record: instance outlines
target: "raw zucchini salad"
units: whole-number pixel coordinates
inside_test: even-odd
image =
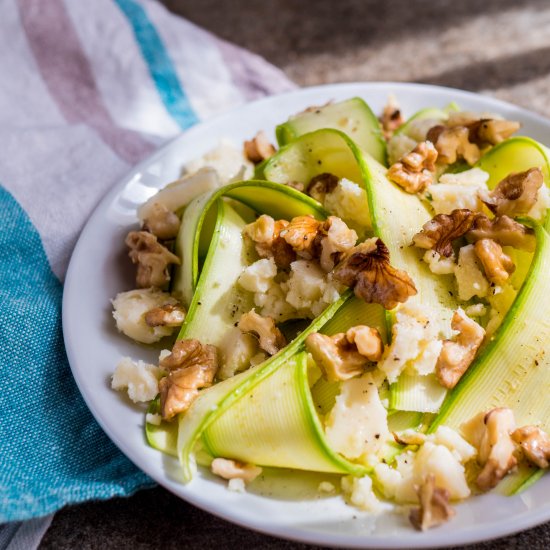
[[[252,490],[263,468],[282,468],[323,473],[318,493],[339,495],[350,505],[376,514],[388,510],[406,511],[413,527],[423,530],[451,520],[456,502],[493,489],[511,496],[538,480],[550,462],[550,357],[549,226],[550,149],[528,137],[516,136],[521,124],[492,113],[464,112],[455,103],[443,108],[426,108],[405,120],[392,97],[378,119],[362,99],[356,98],[306,109],[276,127],[277,148],[262,131],[244,145],[227,142],[186,166],[183,177],[160,190],[138,209],[141,225],[126,236],[129,257],[136,267],[136,288],[117,295],[112,301],[117,329],[133,340],[162,347],[157,365],[122,357],[113,374],[112,388],[126,391],[132,401],[147,403],[145,427],[148,444],[179,459],[182,483],[191,481],[200,463],[236,491]]]

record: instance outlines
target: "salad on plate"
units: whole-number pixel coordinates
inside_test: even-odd
[[[550,461],[550,363],[546,350],[550,337],[548,274],[550,267],[549,206],[550,150],[529,137],[515,135],[521,126],[494,113],[465,112],[453,103],[444,108],[425,108],[405,120],[394,97],[378,119],[360,97],[309,108],[276,127],[277,149],[263,131],[239,147],[223,140],[217,148],[187,165],[181,178],[159,190],[137,210],[140,226],[129,232],[125,241],[136,270],[135,287],[112,298],[113,314],[118,330],[134,341],[161,349],[156,365],[131,357],[121,358],[112,375],[112,389],[125,391],[134,403],[146,403],[145,428],[148,445],[179,459],[181,483],[191,482],[198,464],[227,482],[229,490],[244,491],[268,467],[327,473],[318,493],[340,495],[351,505],[376,514],[386,511],[405,511],[414,527],[422,531],[452,519],[454,503],[493,489],[512,496],[541,478]]]

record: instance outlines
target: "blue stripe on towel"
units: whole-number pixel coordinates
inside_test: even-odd
[[[143,487],[152,485],[152,480],[134,466],[111,442],[93,418],[79,393],[70,371],[63,343],[61,324],[62,285],[51,270],[38,233],[25,212],[8,192],[0,186],[0,209],[2,220],[0,235],[0,377],[3,386],[0,395],[0,522],[21,520],[45,515],[68,504],[90,499],[103,499],[118,495],[128,495]]]
[[[142,54],[148,66],[152,78],[160,96],[168,112],[172,116],[182,129],[186,129],[196,123],[198,119],[191,107],[189,100],[179,80],[173,63],[156,29],[148,17],[146,12],[142,6],[133,0],[114,0],[131,25]]]

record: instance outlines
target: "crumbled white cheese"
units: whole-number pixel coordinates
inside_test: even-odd
[[[251,366],[252,359],[259,351],[258,339],[252,335],[243,333],[239,328],[235,327],[228,331],[220,343],[219,348],[221,359],[221,366],[218,372],[218,377],[223,380],[232,377],[237,373],[245,370]]]
[[[350,227],[356,230],[359,234],[363,234],[371,225],[367,196],[365,190],[357,184],[347,179],[343,178],[338,183],[333,191],[326,194],[324,201],[325,208],[332,214],[342,219]]]
[[[398,161],[416,147],[417,141],[404,134],[398,134],[393,136],[392,136],[387,145],[388,162],[390,166]]]
[[[150,424],[158,426],[161,425],[162,419],[161,415],[158,414],[148,413],[146,415],[146,422]]]
[[[537,195],[537,201],[530,210],[527,215],[532,218],[539,221],[543,221],[546,217],[548,208],[550,208],[550,191],[548,187],[544,184],[539,188]]]
[[[241,478],[235,478],[228,480],[227,486],[228,490],[239,493],[245,493],[246,491],[246,486],[245,481]]]
[[[481,199],[482,194],[488,192],[487,183],[489,177],[488,173],[478,168],[473,168],[462,172],[454,174],[448,173],[442,175],[439,180],[439,183],[430,185],[426,192],[431,196],[431,204],[436,214],[449,214],[455,209],[469,209],[473,211],[482,211],[484,207],[483,203]]]
[[[147,289],[138,289],[120,293],[112,301],[114,310],[113,314],[118,330],[136,341],[149,344],[159,341],[163,337],[171,335],[175,327],[157,326],[159,327],[149,327],[146,323],[144,318],[146,313],[152,309],[167,304],[178,304],[176,300],[166,293],[154,288]]]
[[[488,293],[487,300],[490,306],[489,315],[489,320],[486,327],[486,338],[489,338],[496,330],[500,325],[509,309],[517,296],[517,290],[510,284],[507,283],[502,286],[496,286],[491,288]]]
[[[387,423],[387,412],[380,400],[376,384],[371,374],[367,373],[361,377],[347,380],[341,383],[340,394],[336,397],[335,404],[327,416],[325,424],[325,432],[327,440],[333,450],[340,453],[349,459],[358,459],[367,460],[369,456],[376,455],[383,447],[385,442],[391,438]]]
[[[378,482],[378,485],[386,498],[394,500],[399,503],[414,502],[417,500],[413,479],[413,468],[415,457],[415,453],[408,451],[397,455],[395,462],[395,467],[391,467],[384,463],[377,464],[374,469],[374,474]]]
[[[245,157],[243,148],[237,148],[230,140],[222,139],[217,147],[208,152],[203,156],[193,160],[186,164],[185,169],[187,173],[191,174],[196,172],[203,167],[210,167],[216,170],[222,182],[226,183],[232,178],[236,176],[244,166],[244,171],[241,179],[246,180],[253,176],[254,168],[253,164]]]
[[[472,317],[483,317],[487,312],[487,306],[482,303],[478,303],[466,307],[466,308],[463,309],[467,316]]]
[[[263,258],[251,264],[251,265],[244,269],[238,280],[238,282],[242,288],[251,292],[257,292],[264,293],[273,285],[274,279],[277,274],[277,267],[273,258]]]
[[[458,298],[463,301],[468,301],[474,296],[481,298],[486,297],[489,291],[490,286],[475,252],[473,245],[468,245],[461,248],[459,252],[458,262],[455,268],[455,275],[458,286]]]
[[[286,300],[286,293],[278,282],[273,281],[271,285],[265,293],[257,292],[254,295],[254,303],[259,309],[259,313],[263,316],[267,316],[272,318],[278,323],[291,319],[299,318],[298,312]]]
[[[349,500],[350,504],[360,509],[376,514],[391,510],[392,506],[388,503],[382,502],[377,498],[373,491],[372,480],[368,475],[360,478],[351,476],[343,476],[341,482],[342,490]]]
[[[336,491],[336,487],[330,482],[326,481],[324,481],[319,484],[318,489],[319,492],[328,493],[333,493]]]
[[[390,383],[394,383],[403,370],[408,366],[423,375],[434,372],[436,364],[442,345],[439,335],[444,328],[434,311],[426,306],[404,306],[396,314],[396,320],[392,328],[392,340],[390,345],[386,347],[382,358],[377,367],[385,373]]]
[[[163,369],[151,364],[148,364],[140,360],[136,363],[130,357],[123,357],[118,363],[113,374],[111,385],[112,389],[120,391],[121,390],[127,389],[129,398],[134,402],[145,402],[150,401],[155,398],[158,393],[158,381],[164,372]]]
[[[437,251],[433,250],[428,250],[424,253],[423,259],[429,266],[430,270],[435,274],[441,275],[448,274],[453,274],[455,269],[455,260],[454,256],[446,257],[442,257]]]
[[[445,446],[448,450],[452,452],[456,459],[463,464],[475,457],[477,453],[476,448],[468,443],[457,431],[445,426],[439,426],[436,431],[436,432],[427,436],[426,440],[436,444]]]

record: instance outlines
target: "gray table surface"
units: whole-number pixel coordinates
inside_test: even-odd
[[[285,71],[288,76],[302,86],[334,82],[390,80],[434,83],[488,94],[513,102],[550,117],[550,3],[546,0],[432,0],[315,0],[230,0],[164,0],[168,7],[220,36],[260,54]],[[258,534],[230,524],[195,508],[159,488],[140,492],[129,498],[71,506],[56,515],[41,545],[41,549],[152,548],[215,548],[299,549],[307,546]],[[550,523],[514,536],[472,546],[477,549],[550,549]]]

